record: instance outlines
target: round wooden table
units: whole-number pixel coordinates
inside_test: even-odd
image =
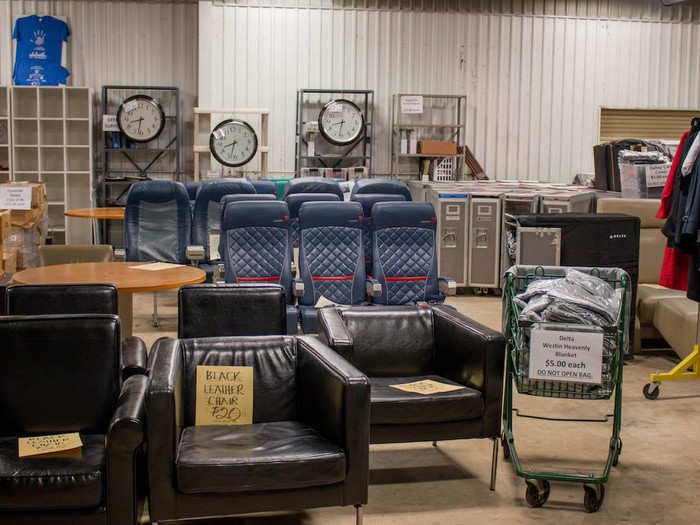
[[[132,294],[139,292],[152,292],[170,289],[177,289],[183,285],[201,283],[206,279],[206,272],[193,266],[177,265],[161,270],[148,270],[133,268],[150,264],[141,262],[97,262],[56,265],[40,267],[24,270],[14,274],[12,279],[15,284],[72,284],[103,283],[112,284],[118,289],[122,339],[132,334],[133,318],[133,307]]]
[[[94,208],[85,208],[65,210],[64,215],[69,217],[89,219],[90,221],[92,242],[95,244],[100,243],[97,219],[108,220],[124,220],[125,211],[125,207],[96,207]]]
[[[117,220],[124,220],[125,208],[123,207],[98,207],[96,208],[86,208],[66,210],[64,211],[64,215],[71,217],[94,219]]]

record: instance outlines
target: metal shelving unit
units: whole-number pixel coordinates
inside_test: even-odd
[[[5,182],[9,181],[12,168],[11,163],[11,150],[10,103],[10,88],[5,86],[0,86],[0,182]]]
[[[297,110],[296,151],[295,176],[299,177],[303,168],[326,168],[330,169],[356,167],[364,167],[371,175],[372,163],[373,109],[374,92],[370,90],[316,89],[302,89],[297,92]],[[310,133],[305,131],[305,123],[317,122],[319,114],[325,104],[336,98],[343,98],[354,102],[363,112],[365,123],[365,132],[352,144],[345,146],[337,146],[328,142],[317,132]],[[314,155],[308,155],[310,139],[309,135],[313,135],[314,149]]]
[[[421,163],[426,160],[452,158],[455,162],[454,171],[456,180],[460,180],[463,169],[463,154],[460,150],[465,146],[465,125],[466,95],[443,95],[400,93],[393,95],[392,100],[391,166],[391,177],[406,176],[420,177],[422,171]],[[401,153],[401,139],[405,138],[409,146],[410,141],[406,134],[409,130],[415,134],[415,143],[425,140],[451,141],[457,143],[458,151],[456,155],[436,155],[413,152]],[[423,109],[421,113],[401,113],[401,97],[422,97]],[[413,159],[420,159],[417,168]]]
[[[156,86],[107,85],[102,87],[102,109],[101,118],[102,140],[100,152],[102,156],[102,173],[98,184],[100,206],[124,206],[129,188],[134,182],[153,179],[181,181],[181,119],[179,91],[178,87]],[[147,143],[127,143],[121,133],[113,131],[104,131],[104,115],[116,116],[119,106],[125,98],[136,94],[144,94],[155,98],[163,108],[166,120],[164,128],[157,138]],[[103,241],[120,247],[123,237],[123,224],[119,221],[102,221],[100,230]]]

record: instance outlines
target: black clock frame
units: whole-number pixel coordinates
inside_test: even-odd
[[[321,110],[318,117],[318,124],[320,133],[326,141],[337,146],[346,146],[355,143],[363,137],[366,131],[364,114],[363,113],[359,106],[352,101],[347,99],[340,98],[332,100],[325,104]],[[322,124],[322,120],[325,113],[331,105],[337,103],[346,103],[355,108],[359,113],[361,120],[361,128],[358,135],[347,141],[338,141],[330,137],[326,132]]]
[[[258,148],[258,139],[254,129],[246,122],[242,120],[230,118],[222,121],[216,125],[210,134],[209,145],[210,152],[219,163],[228,167],[238,167],[246,164],[251,161],[257,152]],[[254,146],[252,154],[247,158],[240,162],[236,163],[231,163],[222,159],[217,153],[214,145],[215,139],[215,132],[220,129],[232,123],[238,124],[248,128],[252,134],[254,141]]]
[[[136,94],[130,96],[123,100],[118,109],[116,117],[117,123],[121,133],[123,133],[131,142],[144,143],[149,142],[156,139],[160,135],[164,128],[166,119],[164,110],[159,102],[154,98],[148,95],[142,94]],[[153,137],[145,139],[134,138],[127,133],[122,127],[120,119],[124,106],[129,102],[136,99],[145,100],[155,105],[161,117],[161,123],[156,133]]]

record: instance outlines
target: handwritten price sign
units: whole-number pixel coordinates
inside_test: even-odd
[[[195,424],[199,426],[208,425],[240,425],[252,423],[253,407],[253,368],[244,366],[197,366]]]

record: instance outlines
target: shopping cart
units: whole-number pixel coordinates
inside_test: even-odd
[[[537,280],[563,278],[571,268],[531,266],[513,266],[507,271],[504,298],[503,317],[507,348],[505,390],[504,395],[502,444],[505,458],[511,458],[517,475],[526,479],[526,500],[531,507],[540,507],[546,502],[550,492],[549,480],[584,484],[584,507],[587,512],[596,512],[602,504],[611,467],[617,465],[622,448],[620,434],[622,397],[621,390],[623,366],[622,358],[627,340],[627,313],[629,309],[629,276],[622,270],[614,268],[574,268],[579,271],[600,277],[615,289],[621,289],[620,309],[615,325],[601,328],[582,324],[562,324],[547,322],[536,322],[519,320],[519,310],[514,297],[524,291],[530,283]],[[513,383],[519,394],[582,400],[608,400],[614,393],[614,410],[608,455],[602,475],[557,473],[526,470],[522,468],[517,452],[513,432],[513,415],[551,421],[609,422],[609,414],[601,419],[572,419],[520,414],[513,406]],[[595,384],[570,380],[559,380],[531,379],[529,370],[530,342],[536,330],[555,330],[588,334],[597,334],[602,340],[602,361],[600,382]],[[537,333],[537,339],[541,339],[541,333]]]

